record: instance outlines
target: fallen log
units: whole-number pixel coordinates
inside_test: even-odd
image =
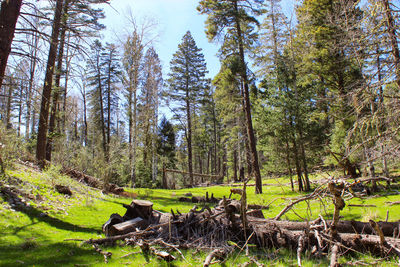
[[[137,218],[113,225],[109,228],[108,233],[109,236],[113,236],[122,235],[127,233],[134,232],[138,229],[143,229],[149,225],[148,221],[143,219],[144,218],[137,217]]]
[[[268,219],[262,219],[250,216],[248,218],[249,223],[253,225],[258,225],[266,228],[275,226],[275,227],[284,229],[292,231],[301,231],[307,229],[309,225],[319,221],[322,219],[318,218],[317,220],[307,223],[308,222],[284,221],[279,221]],[[337,231],[340,233],[345,233],[368,234],[374,234],[374,230],[371,226],[369,222],[351,221],[342,221],[337,222]],[[379,221],[377,223],[385,236],[392,236],[399,231],[400,227],[400,222],[391,222]],[[332,220],[326,220],[327,225],[328,229],[332,223]]]
[[[89,186],[92,187],[99,189],[102,189],[102,183],[96,178],[95,177],[84,174],[84,173],[77,170],[65,167],[63,167],[61,171],[64,174],[69,176],[74,179],[80,181],[78,182],[83,182]]]

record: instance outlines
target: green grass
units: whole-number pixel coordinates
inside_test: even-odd
[[[8,170],[9,180],[3,182],[17,187],[24,196],[29,196],[34,199],[29,201],[30,209],[14,210],[4,198],[0,196],[0,266],[77,266],[81,265],[100,266],[106,265],[102,256],[94,251],[92,247],[73,241],[63,241],[67,239],[84,239],[105,237],[100,228],[112,213],[124,214],[125,210],[121,204],[130,203],[131,199],[102,194],[100,190],[91,189],[67,177],[58,175],[56,169],[51,169],[43,173],[19,165],[15,170]],[[222,186],[214,186],[206,188],[196,188],[175,190],[147,189],[134,189],[139,198],[151,200],[154,204],[154,209],[164,212],[170,212],[171,208],[184,212],[190,211],[194,204],[176,201],[180,197],[189,192],[196,196],[204,196],[206,191],[218,198],[229,195],[230,187]],[[370,208],[346,207],[341,214],[346,219],[366,220],[370,218],[377,220],[384,220],[388,209],[390,221],[400,220],[400,205],[394,206],[386,206],[384,202],[399,201],[399,194],[382,197],[370,197],[363,199],[354,198],[346,202],[354,204],[375,204],[377,208]],[[254,187],[247,187],[248,202],[254,204],[266,204],[272,202],[270,209],[264,211],[265,217],[270,218],[276,216],[287,204],[288,200],[301,194],[291,191],[288,185],[280,186],[264,186],[262,195],[254,195]],[[113,253],[108,266],[117,266],[126,265],[167,266],[168,264],[155,258],[138,253],[125,257],[121,257],[140,250],[136,247],[118,246],[103,248]],[[309,219],[314,219],[320,214],[327,218],[331,218],[332,206],[329,199],[324,206],[318,201],[303,202],[295,206],[294,210],[287,213],[282,219],[298,220]],[[296,255],[286,250],[254,250],[250,253],[260,262],[276,266],[297,266]],[[208,252],[190,250],[184,252],[187,262],[180,258],[179,254],[172,252],[178,259],[170,266],[201,266]],[[222,266],[236,266],[247,261],[248,257],[238,256],[236,251]],[[62,184],[70,186],[74,193],[72,197],[65,196],[58,193],[53,189],[55,184]],[[330,263],[325,259],[311,259],[304,255],[304,266],[325,266]],[[288,179],[263,181],[267,183],[288,183]],[[372,257],[360,256],[362,260],[372,261]],[[346,263],[347,257],[340,260]],[[384,262],[382,266],[387,266],[388,262]]]

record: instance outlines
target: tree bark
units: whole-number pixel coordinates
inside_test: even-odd
[[[7,65],[8,57],[11,51],[11,46],[14,35],[16,24],[20,13],[20,9],[22,4],[22,0],[3,0],[1,4],[0,15],[0,88],[2,87],[5,71]]]
[[[14,90],[13,86],[14,86],[13,82],[11,78],[9,78],[8,91],[7,99],[6,110],[6,116],[5,121],[7,130],[12,128],[11,121],[11,106],[13,90]]]
[[[55,122],[57,114],[58,104],[60,93],[60,83],[62,68],[63,59],[65,42],[65,38],[67,26],[67,14],[70,0],[66,0],[63,9],[63,15],[61,28],[61,32],[59,40],[59,46],[57,58],[57,63],[53,96],[51,109],[49,123],[48,137],[46,145],[46,160],[51,162],[51,156],[53,147],[53,143],[55,131]]]
[[[63,4],[63,0],[57,0],[56,5],[51,38],[47,64],[44,84],[42,94],[41,106],[40,110],[39,123],[36,152],[36,158],[42,169],[45,164],[46,148],[46,144],[48,125],[49,110],[53,79],[54,69],[57,51],[58,42],[58,38],[60,30],[61,18]]]
[[[239,12],[236,0],[234,3],[235,11],[237,15],[235,19],[236,19],[236,25],[237,35],[239,46],[239,53],[241,64],[241,73],[240,73],[243,83],[243,90],[245,109],[246,126],[252,160],[252,169],[256,184],[255,189],[255,194],[262,194],[262,184],[260,171],[259,167],[257,150],[256,145],[256,141],[254,133],[253,124],[252,126],[251,107],[248,80],[247,73],[247,69],[245,60],[243,39],[241,26],[240,21],[238,16]]]
[[[188,156],[188,169],[189,175],[190,185],[193,186],[194,179],[193,178],[193,171],[192,152],[192,129],[191,116],[190,107],[190,103],[187,99],[186,103],[187,123],[187,128],[188,126],[187,133],[188,131],[187,136]],[[187,89],[186,92],[186,97],[189,99],[189,93]]]

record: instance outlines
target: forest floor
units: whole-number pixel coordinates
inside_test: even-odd
[[[123,265],[170,266],[201,266],[209,251],[191,250],[182,250],[185,260],[177,254],[174,263],[167,263],[162,260],[142,254],[140,248],[118,245],[103,249],[113,253],[106,264],[102,255],[95,251],[92,246],[76,241],[64,241],[68,239],[94,239],[104,237],[102,226],[108,219],[112,213],[124,214],[126,210],[121,204],[131,204],[132,198],[103,194],[100,190],[88,187],[66,176],[60,175],[55,167],[44,172],[16,163],[14,169],[7,171],[7,177],[0,182],[0,188],[13,191],[20,199],[21,203],[15,203],[6,196],[3,189],[0,195],[0,266],[119,266]],[[340,212],[344,220],[368,221],[370,219],[377,221],[383,220],[395,221],[400,220],[400,205],[388,205],[389,202],[400,201],[400,196],[396,190],[379,193],[361,198],[346,199],[346,207]],[[154,209],[163,212],[168,212],[178,210],[183,213],[188,211],[193,207],[193,203],[181,202],[177,199],[190,192],[194,196],[204,197],[206,192],[213,193],[215,198],[229,197],[231,186],[213,186],[175,190],[147,189],[130,190],[132,197],[153,201]],[[254,195],[254,187],[247,187],[248,204],[270,205],[269,209],[263,211],[265,218],[273,218],[294,198],[304,194],[291,191],[287,178],[264,180],[263,195]],[[321,215],[328,220],[332,217],[333,207],[330,201],[311,200],[299,203],[280,219],[285,220],[294,220],[299,221],[312,220]],[[250,246],[250,255],[259,263],[277,266],[297,266],[296,253],[285,249],[258,249]],[[338,262],[345,265],[360,265],[397,266],[397,260],[393,259],[385,260],[377,259],[364,253],[350,257],[341,257]],[[244,252],[237,249],[219,266],[248,266],[249,258]],[[312,258],[306,253],[303,257],[303,266],[329,266],[329,257]],[[67,185],[73,192],[72,196],[60,194],[53,188],[57,184]],[[325,177],[315,174],[312,179],[316,181]],[[239,198],[238,194],[232,197]],[[254,262],[251,266],[256,266]]]

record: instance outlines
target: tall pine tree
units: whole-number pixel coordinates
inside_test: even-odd
[[[180,115],[184,114],[186,120],[185,133],[185,137],[187,144],[187,158],[188,170],[190,178],[190,185],[193,185],[193,165],[192,142],[192,112],[194,107],[198,102],[199,97],[207,86],[207,80],[205,77],[207,70],[205,60],[200,48],[198,48],[189,30],[182,39],[182,43],[178,47],[178,51],[173,56],[173,58],[170,63],[171,67],[168,80],[168,100],[176,104],[178,108],[173,108],[173,112]]]

